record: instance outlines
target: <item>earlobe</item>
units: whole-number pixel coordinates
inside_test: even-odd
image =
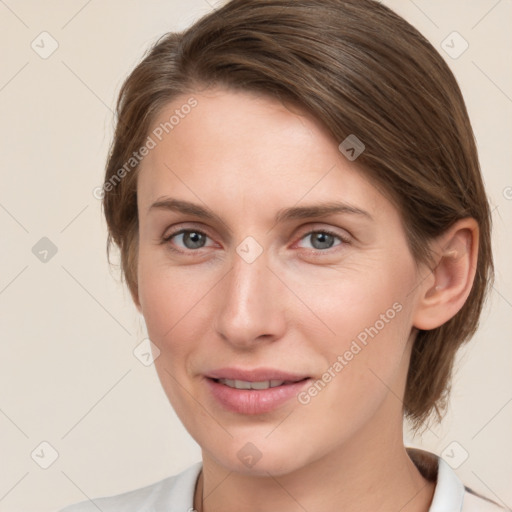
[[[413,321],[415,327],[422,330],[430,330],[438,327],[452,318],[463,306],[471,290],[475,276],[478,252],[479,229],[476,220],[472,218],[466,218],[458,221],[445,233],[435,240],[433,247],[436,262],[436,266],[432,269],[430,278],[423,281],[424,285],[419,287],[419,294]]]

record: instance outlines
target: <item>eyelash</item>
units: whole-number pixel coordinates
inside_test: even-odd
[[[338,239],[341,243],[326,249],[305,249],[312,253],[320,254],[322,253],[326,253],[330,250],[341,245],[345,245],[351,243],[348,238],[328,229],[314,229],[316,230],[311,230],[301,236],[299,240],[300,241],[316,233],[326,234]],[[177,249],[170,244],[171,240],[178,235],[186,233],[197,233],[206,237],[210,238],[207,233],[198,229],[192,229],[180,229],[171,233],[163,238],[161,242],[163,244],[168,244],[171,250],[180,253],[191,253],[198,252],[205,247],[203,247],[196,249]]]

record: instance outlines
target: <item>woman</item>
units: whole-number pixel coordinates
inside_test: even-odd
[[[163,37],[126,80],[119,97],[117,127],[102,188],[110,242],[120,247],[123,272],[135,303],[145,319],[160,381],[174,409],[202,450],[202,461],[176,476],[138,490],[69,507],[65,511],[200,511],[389,511],[500,510],[499,506],[465,488],[450,467],[434,454],[403,447],[404,414],[419,431],[429,418],[442,418],[455,352],[473,333],[493,274],[489,208],[482,182],[473,135],[464,102],[453,75],[438,53],[414,28],[383,5],[369,0],[233,0],[184,32]]]

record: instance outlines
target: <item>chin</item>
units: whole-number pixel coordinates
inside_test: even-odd
[[[309,451],[314,450],[310,442],[306,444],[298,438],[292,441],[296,436],[277,436],[274,440],[265,438],[269,432],[267,428],[264,434],[254,435],[239,435],[231,438],[229,442],[223,446],[217,442],[210,447],[203,444],[203,457],[211,458],[228,471],[254,476],[279,476],[288,474],[300,469],[310,462],[305,449]]]

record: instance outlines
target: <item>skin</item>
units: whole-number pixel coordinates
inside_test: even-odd
[[[409,250],[399,212],[338,149],[338,142],[314,119],[297,109],[251,93],[215,89],[193,94],[199,104],[143,159],[138,180],[139,245],[138,262],[138,295],[133,298],[144,317],[150,338],[161,352],[155,363],[162,386],[183,424],[202,448],[203,468],[196,490],[195,509],[209,512],[296,511],[428,511],[435,485],[423,479],[403,447],[403,398],[411,348],[417,328],[430,329],[442,324],[458,311],[469,293],[474,273],[478,228],[472,218],[461,221],[433,245],[439,260],[435,271],[417,266]],[[273,411],[255,416],[226,411],[210,394],[203,375],[214,369],[229,366],[243,368],[271,367],[319,379],[364,329],[374,325],[396,303],[402,308],[306,406],[293,399]],[[318,204],[337,200],[365,211],[368,215],[347,213],[274,221],[276,213],[285,208]],[[169,197],[207,208],[218,216],[218,220],[150,205]],[[263,252],[249,264],[235,250],[247,236],[254,237]],[[236,455],[248,442],[255,446],[262,458],[250,468]],[[184,228],[205,234],[203,247],[195,248],[181,235],[162,240]],[[153,123],[156,127],[189,99],[183,95],[167,105]],[[320,248],[311,232],[333,231]]]

